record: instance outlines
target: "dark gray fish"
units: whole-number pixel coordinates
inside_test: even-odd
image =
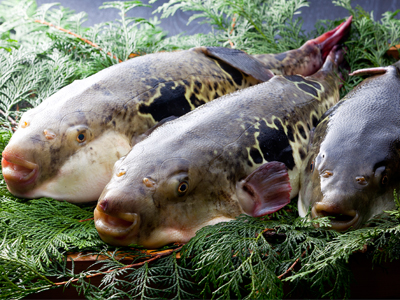
[[[298,203],[300,215],[304,217],[311,206],[311,217],[332,216],[331,229],[342,231],[351,228],[358,228],[375,215],[394,208],[393,191],[400,189],[400,92],[400,80],[398,66],[393,65],[385,68],[364,69],[354,73],[359,74],[380,74],[365,80],[361,83],[325,114],[315,130],[309,152],[301,173],[301,186]]]

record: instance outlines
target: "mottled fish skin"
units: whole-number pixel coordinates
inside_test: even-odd
[[[321,115],[339,99],[338,87],[340,80],[335,72],[336,66],[328,59],[321,71],[312,76],[305,78],[299,75],[275,76],[269,81],[220,98],[158,128],[147,138],[133,147],[126,157],[116,163],[113,176],[100,197],[95,213],[95,223],[99,233],[104,241],[117,245],[140,244],[146,247],[156,247],[172,242],[186,242],[203,226],[232,219],[243,212],[236,196],[236,183],[267,162],[276,161],[285,163],[288,169],[292,188],[292,197],[298,193],[298,169],[306,155],[306,151],[310,136],[310,128],[315,126]],[[183,185],[185,192],[180,194]]]
[[[171,115],[180,116],[200,105],[229,93],[261,82],[216,59],[211,59],[198,51],[183,51],[170,53],[161,53],[143,56],[106,69],[86,79],[76,81],[47,99],[39,106],[28,111],[22,116],[18,130],[14,134],[2,157],[12,163],[21,164],[13,156],[23,157],[24,161],[35,163],[38,167],[35,176],[36,180],[14,186],[13,181],[7,181],[9,190],[16,196],[30,198],[45,196],[72,202],[96,201],[111,176],[112,168],[116,160],[127,153],[144,132],[161,120]],[[63,168],[75,156],[78,151],[82,157],[79,163]],[[76,139],[79,133],[86,133],[86,141],[80,144]],[[44,132],[53,132],[54,138],[49,139]],[[96,146],[88,147],[94,140],[99,140]],[[76,172],[80,167],[85,170],[83,174]],[[7,174],[4,169],[5,161],[3,158],[3,173]],[[98,152],[108,152],[105,157]],[[106,167],[99,169],[99,164]]]
[[[305,216],[311,207],[311,217],[330,216],[334,217],[331,222],[332,229],[339,231],[359,228],[373,216],[394,208],[393,191],[400,189],[400,161],[399,156],[400,142],[400,121],[399,117],[400,105],[400,84],[399,69],[395,66],[388,67],[357,71],[357,73],[383,74],[368,78],[361,83],[325,114],[322,120],[315,129],[312,142],[308,155],[302,168],[301,177],[301,186],[298,203],[300,215]]]
[[[172,116],[179,117],[199,106],[221,96],[268,80],[273,74],[266,66],[268,59],[259,60],[241,51],[233,49],[206,47],[199,47],[186,51],[151,54],[128,61],[106,69],[86,79],[77,81],[62,89],[35,108],[25,113],[22,117],[18,128],[3,153],[2,170],[9,190],[18,197],[33,198],[44,196],[71,202],[85,202],[97,200],[104,187],[111,177],[113,165],[119,158],[127,153],[135,143],[141,140],[147,130],[165,118]],[[333,36],[329,33],[329,40],[333,42],[323,48],[329,49],[343,37],[343,28],[350,28],[348,21],[341,25]],[[313,39],[305,44],[320,50],[320,46]],[[285,64],[292,64],[293,60],[282,60],[282,72],[285,72]],[[306,61],[310,64],[321,64],[321,58],[317,56],[314,61]]]

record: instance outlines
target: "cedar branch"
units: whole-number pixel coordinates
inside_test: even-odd
[[[307,246],[307,248],[295,262],[282,274],[278,276],[278,279],[281,279],[291,271],[292,271],[296,264],[299,262],[300,258],[304,257],[304,256],[308,250],[309,249]]]
[[[95,48],[100,49],[98,50],[103,51],[103,49],[98,45],[94,43],[87,39],[86,39],[79,35],[71,31],[58,26],[42,20],[35,19],[34,22],[49,26],[49,27],[53,27],[68,34],[72,35],[77,38],[90,45]],[[118,59],[119,62],[122,62],[122,60],[113,55],[109,52],[105,53],[114,59]]]
[[[7,116],[7,120],[8,119],[13,126],[18,126],[18,123],[13,119],[9,116],[6,115],[6,113],[2,110],[0,108],[0,113],[4,115],[5,117]],[[13,128],[11,128],[15,131],[17,129]]]
[[[179,247],[178,248],[167,251],[160,253],[157,254],[151,258],[142,262],[125,266],[117,269],[114,269],[103,272],[96,273],[91,275],[85,276],[85,278],[90,278],[103,275],[109,273],[110,273],[116,270],[122,270],[124,269],[138,267],[144,265],[145,263],[149,263],[156,260],[160,258],[171,254],[172,253],[179,251],[183,246],[183,245]],[[65,284],[78,281],[81,278],[77,278],[72,280],[62,282],[54,283],[55,286],[65,285]]]

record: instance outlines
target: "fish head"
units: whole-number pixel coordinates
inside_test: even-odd
[[[127,153],[130,148],[129,141],[116,131],[112,131],[106,116],[82,106],[82,90],[88,89],[78,81],[61,90],[46,100],[40,105],[24,113],[21,118],[19,125],[2,154],[2,171],[9,191],[19,197],[30,198],[47,197],[74,202],[83,202],[97,200],[99,195],[111,176],[113,165],[118,158]],[[103,96],[101,91],[96,92],[92,90],[86,97],[94,97]]]
[[[399,148],[389,135],[374,135],[373,143],[369,143],[367,138],[362,144],[359,140],[347,139],[343,137],[332,137],[325,126],[322,135],[319,126],[324,127],[323,123],[317,126],[314,139],[324,141],[311,149],[302,168],[301,179],[301,186],[298,205],[300,215],[304,217],[309,209],[311,218],[330,217],[331,230],[342,231],[360,228],[373,217],[383,212],[394,208],[393,194],[395,189],[399,188],[400,177]]]
[[[221,152],[213,141],[201,138],[190,132],[182,133],[174,133],[172,121],[153,132],[150,136],[134,146],[127,156],[120,160],[115,164],[112,178],[101,195],[94,213],[96,229],[103,240],[110,244],[123,246],[133,244],[139,244],[149,248],[155,248],[173,242],[187,242],[201,227],[223,221],[232,219],[241,213],[235,202],[235,207],[226,209],[224,195],[219,195],[215,190],[224,190],[224,183],[215,172],[210,172],[206,169]],[[163,130],[167,127],[172,129]]]

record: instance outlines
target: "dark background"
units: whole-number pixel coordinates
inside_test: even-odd
[[[119,18],[117,9],[97,9],[103,4],[103,0],[37,0],[38,6],[44,3],[52,3],[57,1],[63,6],[75,10],[76,13],[83,11],[88,14],[88,20],[82,25],[88,27],[103,22],[112,21]],[[333,19],[344,18],[348,16],[348,12],[343,8],[335,6],[331,0],[309,0],[309,6],[302,9],[300,15],[304,21],[303,28],[307,33],[314,29],[314,25],[317,20],[326,19]],[[205,24],[201,25],[195,20],[187,26],[188,17],[193,13],[178,11],[174,16],[161,20],[161,27],[165,30],[169,32],[169,36],[184,32],[189,35],[197,33],[206,33],[210,31],[210,26]],[[381,19],[383,13],[387,11],[395,11],[400,8],[400,0],[352,0],[352,6],[360,5],[368,12],[373,11],[375,20]],[[144,7],[139,7],[132,10],[127,14],[131,17],[143,17],[147,19],[160,14],[151,14],[156,8],[170,0],[159,0],[152,4],[152,8]],[[148,0],[141,1],[147,5]]]

